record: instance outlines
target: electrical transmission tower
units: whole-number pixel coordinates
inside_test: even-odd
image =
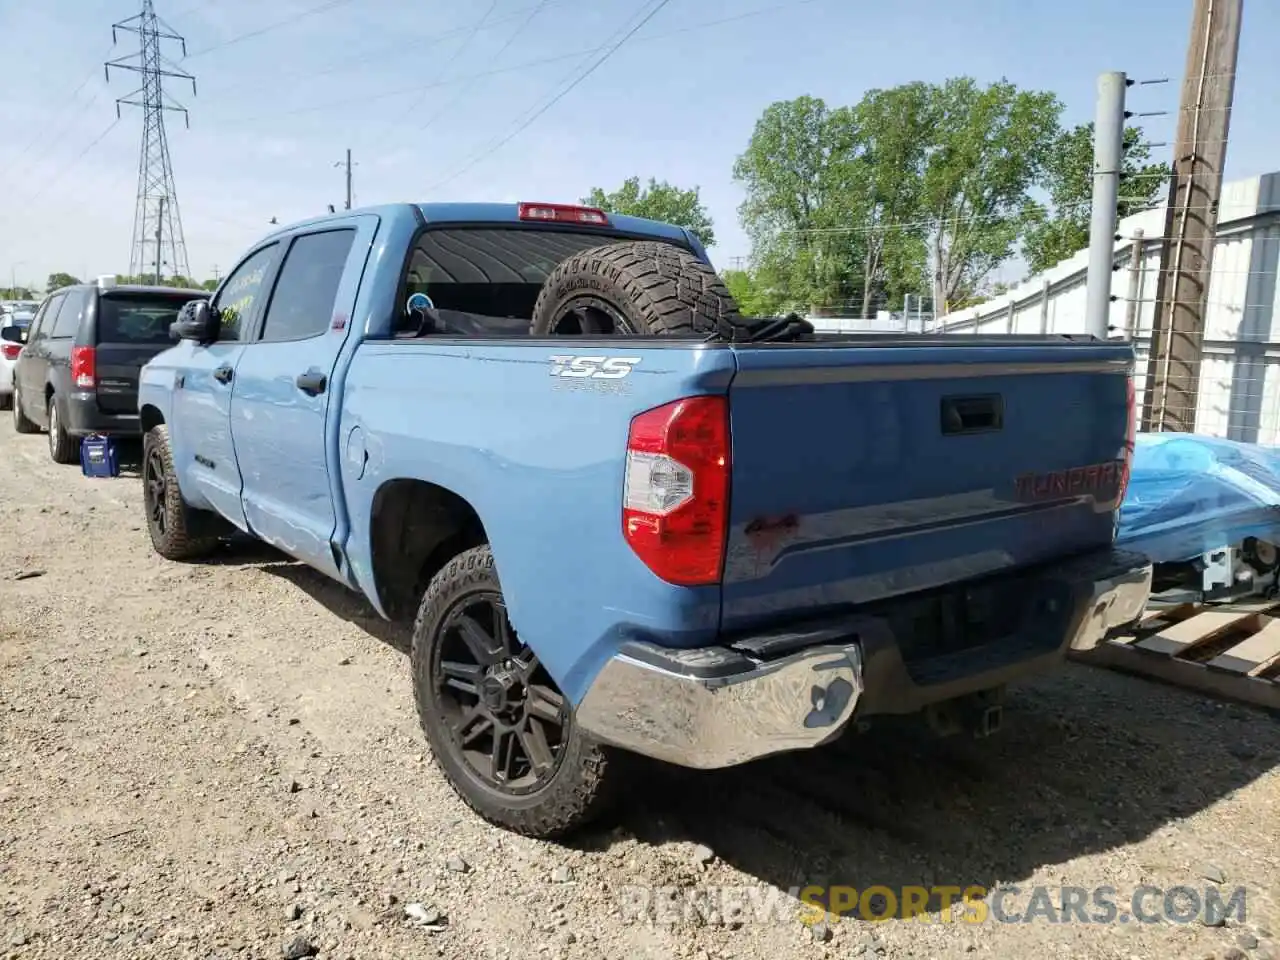
[[[165,111],[181,112],[189,125],[187,110],[163,91],[162,81],[165,77],[190,81],[195,95],[195,78],[165,58],[161,52],[161,40],[179,41],[186,56],[185,40],[156,15],[152,0],[143,0],[142,12],[112,26],[113,44],[119,31],[136,34],[140,41],[138,52],[104,63],[108,81],[112,67],[141,74],[142,83],[138,89],[116,101],[118,117],[121,104],[141,107],[143,111],[143,128],[129,274],[135,276],[152,273],[158,285],[168,266],[170,274],[190,278],[190,272],[164,122]]]

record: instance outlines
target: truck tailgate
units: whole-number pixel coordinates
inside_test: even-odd
[[[1114,509],[1122,493],[1128,424],[1131,416],[1131,348],[1126,344],[1057,340],[994,344],[985,338],[969,345],[952,336],[944,341],[765,345],[736,348],[738,370],[729,393],[732,461],[730,523],[723,587],[722,629],[742,629],[802,611],[816,613],[951,584],[1104,546],[1113,540]]]

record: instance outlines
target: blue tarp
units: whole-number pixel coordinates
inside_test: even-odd
[[[1280,544],[1280,448],[1276,448],[1181,433],[1138,434],[1129,486],[1120,513],[1118,542],[1147,555],[1155,562],[1184,561],[1249,537]]]

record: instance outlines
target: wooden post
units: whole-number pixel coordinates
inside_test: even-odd
[[[1192,27],[1180,105],[1169,207],[1162,245],[1156,307],[1143,408],[1144,430],[1194,431],[1206,305],[1234,88],[1243,0],[1194,0]]]

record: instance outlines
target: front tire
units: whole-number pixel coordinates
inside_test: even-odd
[[[202,558],[212,552],[218,544],[218,536],[193,532],[193,512],[183,501],[178,484],[167,427],[161,424],[146,432],[143,444],[143,463],[144,505],[148,529],[154,549],[161,556],[169,560],[184,561]]]
[[[62,424],[55,395],[51,395],[48,402],[49,448],[51,459],[58,464],[74,464],[79,462],[80,448],[80,438],[69,435]]]
[[[520,642],[510,624],[490,547],[485,545],[462,552],[433,578],[423,597],[414,626],[411,659],[415,698],[421,726],[437,760],[454,790],[482,818],[513,832],[545,840],[579,830],[605,810],[616,794],[618,754],[588,738],[576,725],[572,709],[531,650]]]

